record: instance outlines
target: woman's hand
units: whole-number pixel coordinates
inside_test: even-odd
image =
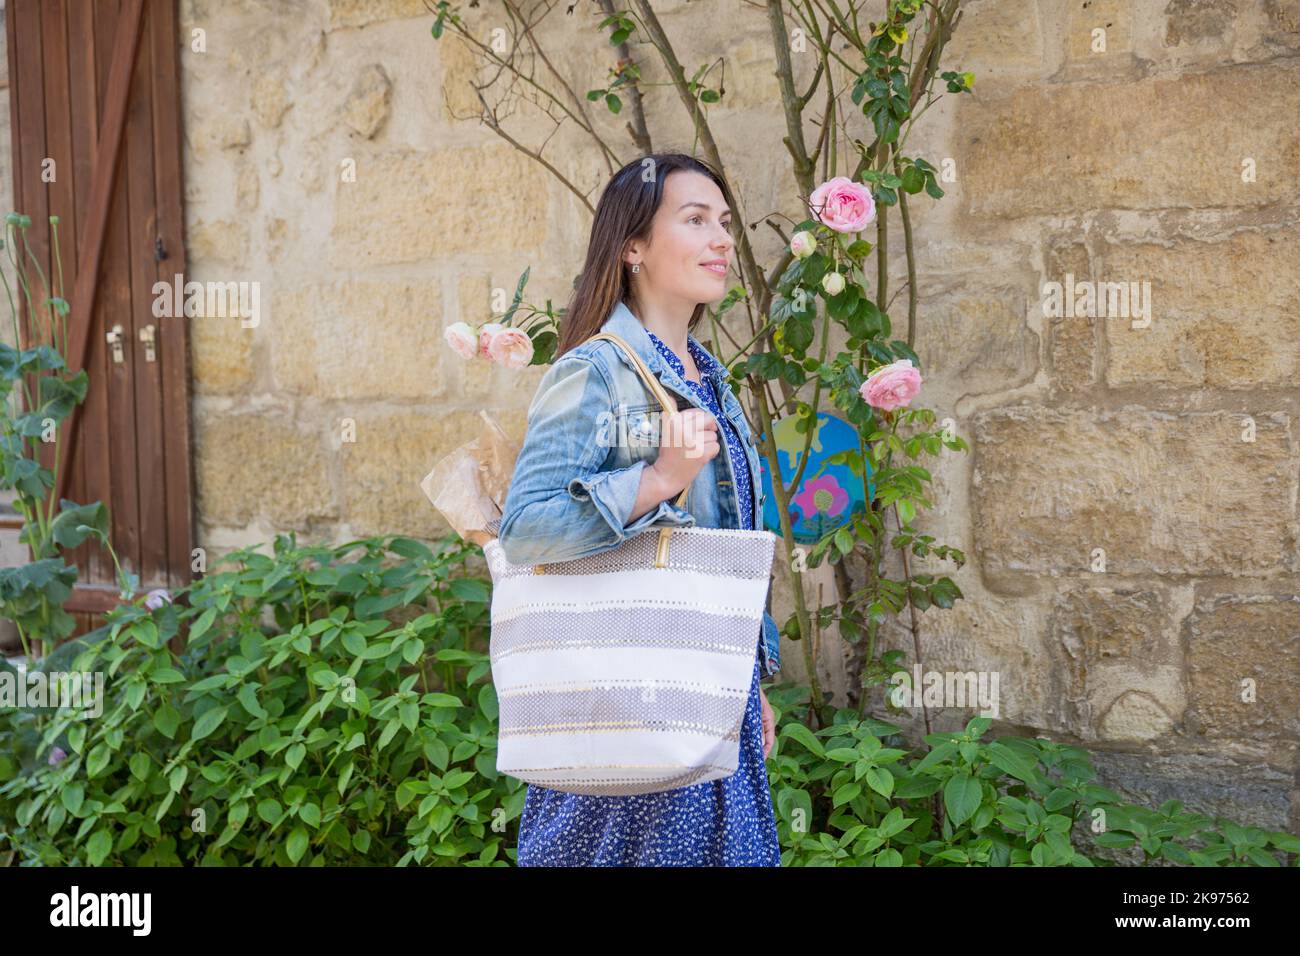
[[[662,500],[674,497],[693,482],[700,470],[720,452],[717,421],[709,411],[691,407],[671,415],[662,415],[661,423],[659,453],[651,467],[667,492]]]
[[[760,686],[760,696],[762,712],[762,722],[764,742],[764,759],[766,760],[775,742],[775,722],[774,713]]]

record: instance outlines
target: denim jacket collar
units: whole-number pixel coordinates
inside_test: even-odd
[[[686,383],[662,357],[652,341],[644,326],[623,301],[619,300],[600,330],[612,332],[627,341],[653,374],[657,375],[665,387],[685,397],[696,407],[704,407]],[[712,380],[719,395],[725,393],[726,371],[722,364],[692,335],[688,332],[688,340],[712,360],[708,366],[700,369],[701,375]],[[631,367],[631,361],[619,350],[619,359]]]

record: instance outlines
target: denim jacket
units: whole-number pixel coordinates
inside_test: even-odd
[[[622,350],[606,339],[583,343],[560,357],[544,374],[528,410],[526,436],[516,462],[498,530],[498,542],[506,559],[514,564],[536,564],[578,559],[607,550],[654,526],[739,528],[740,506],[727,445],[720,432],[720,453],[693,479],[684,510],[668,499],[629,523],[644,469],[655,462],[659,448],[660,406]],[[637,316],[620,300],[602,327],[627,342],[679,405],[708,410],[681,377],[663,360]],[[743,442],[753,491],[753,528],[761,528],[764,499],[757,447],[741,405],[726,382],[721,362],[701,373],[714,381],[724,412]],[[780,667],[778,630],[770,612],[770,583],[760,645],[761,674],[770,676]]]

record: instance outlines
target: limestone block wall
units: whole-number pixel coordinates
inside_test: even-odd
[[[1002,719],[1055,740],[1075,740],[1095,751],[1106,783],[1151,801],[1171,798],[1282,829],[1300,826],[1296,747],[1300,739],[1300,581],[1297,548],[1297,415],[1300,393],[1300,261],[1294,244],[1298,205],[1291,184],[1300,166],[1300,115],[1300,3],[1089,3],[972,3],[950,50],[952,62],[977,73],[976,94],[926,130],[917,151],[953,157],[958,170],[953,199],[928,206],[921,230],[927,238],[918,349],[935,389],[926,404],[951,417],[973,452],[943,467],[939,536],[965,548],[971,561],[955,578],[968,598],[951,611],[924,614],[923,642],[935,670],[995,670],[1001,675]],[[1044,316],[1042,289],[1071,279],[1103,294],[1104,283],[1149,284],[1150,315]],[[966,715],[943,714],[942,726],[957,727]],[[1105,27],[1105,52],[1094,48],[1097,27]],[[896,630],[895,646],[912,647]]]

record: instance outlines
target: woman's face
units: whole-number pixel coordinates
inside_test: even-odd
[[[732,215],[717,184],[706,175],[694,171],[672,170],[666,179],[661,203],[653,218],[650,243],[632,242],[626,260],[641,263],[641,272],[632,276],[633,283],[646,290],[650,299],[679,300],[690,307],[720,300],[727,292],[727,273],[731,265],[734,243],[730,229]]]

